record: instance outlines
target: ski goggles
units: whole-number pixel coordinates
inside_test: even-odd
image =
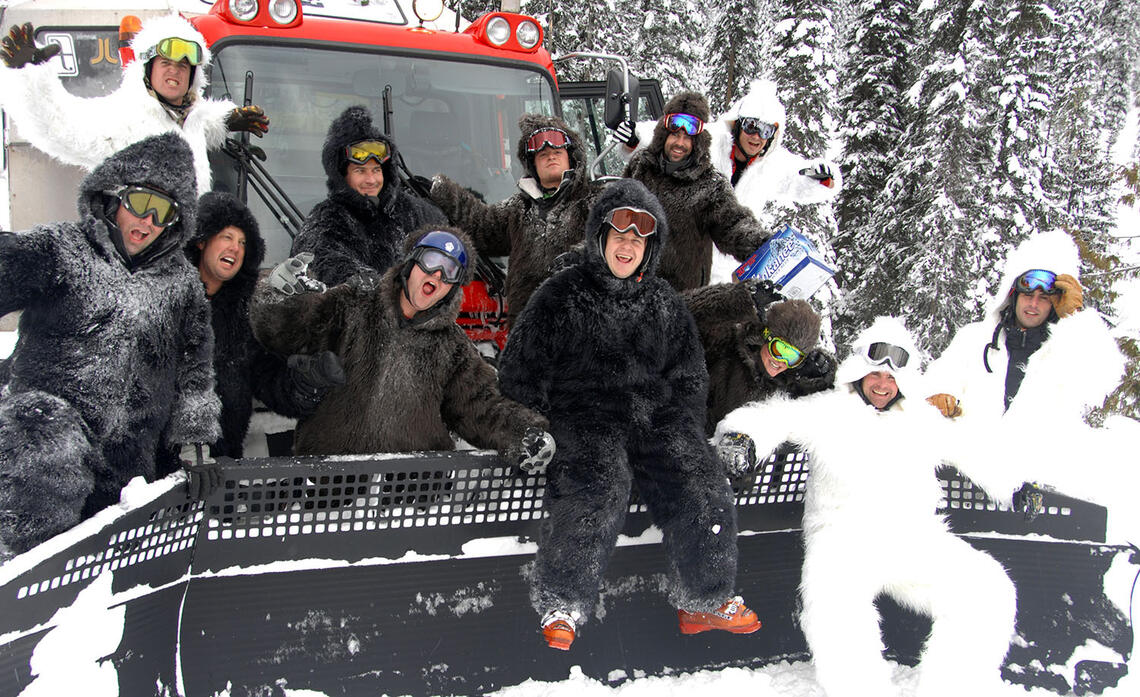
[[[742,132],[753,135],[757,135],[764,139],[771,139],[775,133],[777,128],[776,124],[767,122],[755,117],[741,117],[737,122]]]
[[[544,128],[532,133],[528,139],[526,145],[526,151],[529,153],[536,153],[547,147],[556,148],[569,148],[570,144],[570,139],[568,134],[564,130],[553,128]]]
[[[656,233],[657,220],[651,213],[643,209],[628,207],[621,207],[610,210],[605,217],[605,222],[619,232],[626,232],[632,229],[638,236],[644,238]]]
[[[128,212],[141,219],[151,217],[154,225],[164,228],[173,224],[179,220],[180,215],[178,203],[171,197],[165,193],[148,187],[137,185],[128,185],[109,193],[119,199]]]
[[[909,353],[907,350],[895,345],[884,342],[875,342],[870,344],[866,352],[866,357],[872,365],[881,365],[885,363],[890,365],[894,370],[898,370],[906,366],[909,360]]]
[[[387,143],[376,140],[368,140],[354,143],[346,146],[345,151],[346,158],[349,162],[362,165],[367,163],[370,159],[375,160],[378,164],[382,164],[390,158],[391,152]]]
[[[1036,269],[1025,272],[1016,279],[1014,286],[1016,292],[1024,294],[1032,294],[1035,290],[1040,290],[1047,295],[1053,295],[1058,294],[1062,291],[1055,287],[1056,274],[1050,271],[1041,269]]]
[[[806,358],[806,354],[801,350],[789,342],[782,338],[772,334],[766,326],[763,330],[763,337],[767,344],[770,356],[774,359],[785,364],[788,369],[794,369],[799,367]]]
[[[665,116],[665,126],[668,132],[672,133],[683,131],[690,136],[695,136],[703,130],[704,126],[704,122],[695,116],[685,113],[670,113]]]
[[[203,51],[201,45],[194,41],[184,39],[177,37],[168,37],[158,42],[158,44],[144,54],[143,59],[149,60],[157,55],[176,62],[186,60],[189,65],[194,66],[201,64],[203,57]]]
[[[463,276],[464,266],[455,258],[434,247],[416,247],[411,254],[412,260],[427,274],[432,274],[440,270],[442,281],[452,284],[460,282]]]

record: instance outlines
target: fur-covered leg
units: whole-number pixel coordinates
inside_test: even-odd
[[[576,429],[563,428],[554,433],[559,450],[548,469],[545,503],[548,512],[537,557],[531,593],[532,603],[540,615],[559,609],[580,613],[579,628],[596,607],[599,586],[624,521],[630,490],[631,476],[626,462],[623,437],[607,425],[585,424]]]
[[[1014,632],[1016,609],[1016,590],[1006,572],[996,560],[947,532],[944,539],[918,549],[910,549],[911,568],[915,573],[908,583],[893,584],[886,590],[903,604],[933,617],[932,631],[920,659],[919,697],[957,697],[964,694],[971,695],[991,694],[1000,684],[1000,668]]]
[[[92,463],[100,456],[91,446],[81,417],[69,404],[52,395],[40,392],[14,394],[0,403],[0,536],[13,553],[21,553],[80,522],[84,501],[93,489]]]
[[[734,595],[737,568],[736,513],[731,487],[719,462],[700,431],[687,422],[658,426],[655,433],[637,444],[637,453],[630,456],[639,491],[654,521],[663,532],[664,546],[670,561],[670,601],[679,609],[700,612],[712,612]]]
[[[884,658],[879,614],[873,602],[883,583],[879,575],[882,568],[873,558],[864,557],[860,563],[851,563],[851,540],[831,540],[818,534],[807,546],[800,589],[802,602],[800,623],[813,657],[817,680],[828,697],[885,697],[896,693],[891,683],[891,667]]]

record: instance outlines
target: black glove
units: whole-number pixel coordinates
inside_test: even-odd
[[[756,464],[757,456],[754,441],[746,434],[735,432],[723,434],[716,446],[717,455],[725,465],[730,475],[734,477],[738,477],[748,472]]]
[[[799,170],[799,174],[818,181],[825,186],[830,186],[833,178],[833,174],[829,166],[822,162],[813,167],[809,167]]]
[[[815,348],[808,352],[804,359],[804,363],[799,369],[799,373],[805,378],[822,378],[835,371],[836,367],[835,359],[826,352],[819,348]]]
[[[45,63],[60,52],[61,48],[58,44],[51,43],[42,48],[37,47],[34,40],[34,27],[30,22],[22,25],[13,26],[6,37],[0,38],[0,57],[7,67],[15,69],[21,68],[29,64],[34,65]]]
[[[336,386],[345,384],[346,378],[342,364],[338,356],[331,351],[324,351],[311,355],[294,354],[288,357],[287,364],[292,384],[294,401],[303,413],[308,414],[315,410],[329,390]]]
[[[191,443],[182,445],[179,457],[183,469],[187,476],[187,489],[188,495],[192,500],[199,501],[206,499],[221,485],[223,478],[223,472],[219,464],[210,454],[209,446],[198,443]]]
[[[315,256],[310,252],[303,252],[287,259],[274,267],[268,277],[268,282],[272,288],[287,296],[309,292],[323,292],[328,288],[325,284],[307,275],[307,270]]]
[[[1044,512],[1043,495],[1042,490],[1032,483],[1026,482],[1012,495],[1013,511],[1023,513],[1025,521],[1031,521]]]
[[[248,132],[260,137],[267,133],[269,128],[269,119],[261,108],[256,105],[251,105],[234,108],[226,117],[225,123],[228,130],[235,132]]]
[[[779,292],[776,286],[771,280],[766,279],[759,281],[746,281],[750,284],[749,291],[752,296],[754,304],[759,314],[763,312],[768,305],[783,300],[783,296]]]
[[[508,465],[516,465],[524,472],[528,474],[541,474],[552,459],[556,451],[556,444],[552,435],[535,427],[528,427],[520,441],[507,450]]]
[[[623,121],[617,127],[613,129],[613,134],[619,142],[631,149],[635,149],[641,140],[632,121]]]

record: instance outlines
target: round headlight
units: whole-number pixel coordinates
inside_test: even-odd
[[[511,31],[509,22],[503,17],[498,16],[491,19],[486,26],[486,34],[489,41],[496,46],[502,46],[509,40]]]
[[[236,20],[247,22],[253,20],[259,11],[257,0],[229,0],[228,4],[229,10]]]
[[[541,34],[538,26],[533,21],[525,20],[519,24],[516,30],[516,39],[521,46],[526,49],[532,49],[538,44]]]
[[[292,22],[296,19],[298,12],[297,0],[271,0],[268,7],[271,18],[276,22],[280,24],[288,24]]]
[[[442,15],[444,8],[443,0],[413,0],[413,11],[417,18],[422,22],[431,22],[436,20]]]

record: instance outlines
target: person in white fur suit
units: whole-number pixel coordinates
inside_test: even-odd
[[[802,602],[800,622],[812,654],[818,681],[829,697],[893,694],[890,665],[885,659],[874,597],[884,592],[906,607],[933,618],[932,630],[920,659],[919,697],[991,694],[1000,683],[1000,668],[1013,636],[1016,610],[1015,587],[1000,563],[952,534],[944,517],[936,512],[943,493],[935,473],[944,457],[953,457],[958,445],[970,442],[955,432],[962,429],[921,398],[920,355],[909,332],[897,319],[880,317],[856,338],[851,355],[838,367],[835,390],[794,400],[779,398],[734,409],[717,427],[718,451],[731,470],[750,465],[788,438],[811,455],[811,470],[806,486],[803,523],[805,554],[800,590]],[[1012,491],[1012,482],[999,482],[1000,491]]]
[[[268,131],[269,120],[259,106],[238,107],[229,99],[211,99],[203,97],[211,54],[202,35],[186,20],[176,14],[147,19],[130,43],[136,59],[124,67],[121,86],[103,97],[83,98],[66,91],[50,59],[59,51],[58,45],[36,46],[31,23],[13,27],[0,41],[0,106],[12,116],[21,133],[32,145],[61,162],[91,170],[112,154],[147,137],[175,131],[188,141],[193,155],[199,195],[212,189],[207,151],[221,146],[228,131],[247,131],[260,137]]]

